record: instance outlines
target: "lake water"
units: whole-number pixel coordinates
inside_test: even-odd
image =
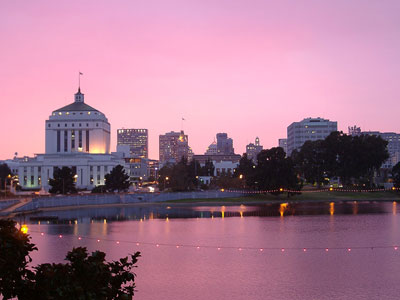
[[[92,251],[96,249],[106,252],[109,260],[119,258],[135,251],[142,251],[142,256],[138,262],[135,299],[385,299],[400,299],[400,249],[396,250],[395,246],[400,244],[400,231],[399,206],[396,202],[374,203],[309,203],[284,205],[230,206],[183,206],[179,205],[107,208],[44,212],[33,216],[42,221],[30,221],[29,229],[33,240],[40,250],[32,255],[34,264],[46,262],[61,262],[68,250],[75,246],[85,246]],[[49,216],[50,223],[42,220]],[[29,221],[29,215],[24,220]]]

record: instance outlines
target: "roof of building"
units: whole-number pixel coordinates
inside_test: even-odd
[[[56,110],[54,112],[73,111],[98,111],[98,110],[88,105],[83,102],[75,102],[70,104]]]

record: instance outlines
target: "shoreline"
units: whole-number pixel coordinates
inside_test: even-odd
[[[320,193],[320,195],[312,194],[305,195],[303,194],[288,198],[282,195],[277,196],[269,195],[256,195],[227,198],[216,198],[204,199],[200,198],[194,199],[185,199],[156,202],[122,203],[99,204],[71,205],[52,207],[43,207],[33,210],[21,212],[11,212],[7,215],[0,216],[0,218],[11,218],[23,215],[33,215],[40,212],[55,211],[63,211],[94,208],[121,207],[130,207],[141,206],[145,207],[152,206],[161,206],[166,207],[170,206],[179,207],[210,206],[234,206],[247,205],[251,206],[260,205],[266,205],[288,203],[328,203],[332,202],[336,203],[347,202],[393,202],[400,201],[400,193],[393,193],[382,195],[382,193],[377,193],[373,195],[361,195],[356,193],[356,195],[335,195],[331,193],[328,195]]]

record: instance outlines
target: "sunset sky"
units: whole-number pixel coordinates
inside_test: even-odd
[[[150,158],[158,158],[158,135],[167,132],[181,130],[181,117],[186,119],[183,125],[193,151],[197,154],[203,153],[218,132],[226,132],[233,138],[235,151],[240,154],[245,151],[245,145],[259,136],[264,149],[277,146],[278,139],[286,137],[286,126],[307,117],[321,117],[337,121],[339,129],[347,132],[347,126],[358,125],[364,130],[374,130],[400,132],[400,1],[374,0],[297,1],[293,0],[266,1],[204,0],[163,0],[27,1],[0,1],[0,99],[1,139],[0,159],[12,158],[15,151],[21,156],[44,152],[45,121],[53,110],[73,102],[73,95],[78,89],[78,71],[83,72],[81,87],[87,103],[106,114],[112,129],[112,150],[115,151],[117,128],[148,128],[149,134]]]

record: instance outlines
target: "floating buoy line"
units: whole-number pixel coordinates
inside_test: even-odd
[[[241,246],[205,245],[200,244],[168,243],[145,242],[141,241],[133,241],[112,239],[104,238],[100,239],[100,238],[79,235],[72,238],[81,241],[90,240],[99,243],[113,243],[117,245],[126,244],[134,245],[138,247],[143,246],[149,246],[157,248],[194,249],[198,250],[205,249],[213,249],[217,251],[225,250],[248,251],[256,251],[261,253],[275,251],[281,252],[283,253],[288,251],[293,252],[323,251],[327,253],[331,251],[344,251],[348,253],[352,252],[354,250],[368,250],[387,249],[391,249],[394,251],[399,251],[399,245],[390,245],[360,246],[338,247],[263,247]],[[56,235],[50,234],[46,234],[40,231],[31,231],[35,233],[39,233],[40,237],[44,238],[48,236],[59,239],[63,239],[66,237],[61,234]]]

